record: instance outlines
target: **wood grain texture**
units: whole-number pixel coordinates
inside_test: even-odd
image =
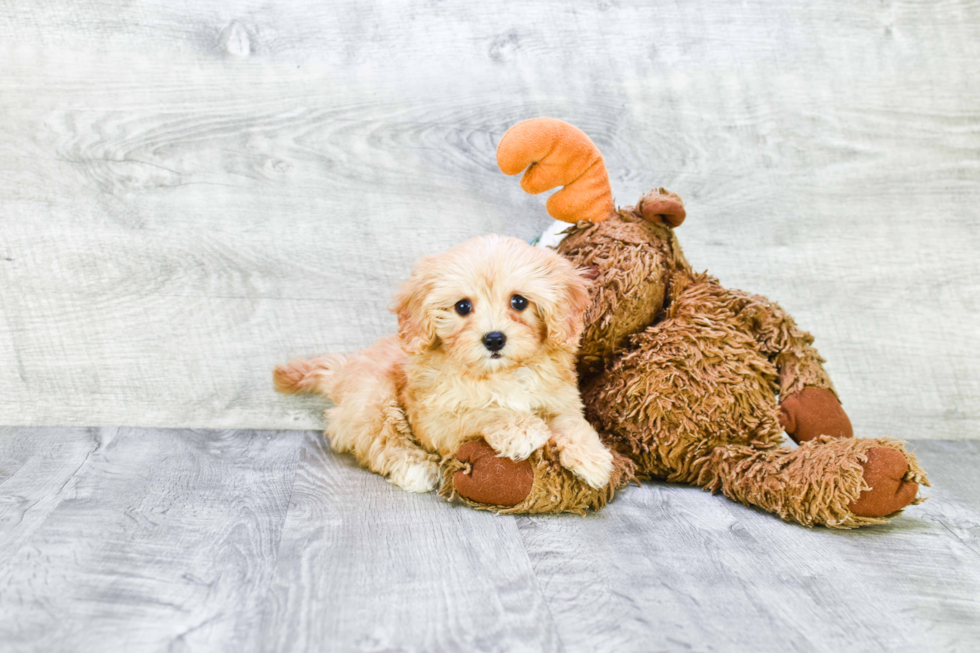
[[[6,456],[10,449],[32,450],[30,458],[0,484],[1,506],[16,506],[23,517],[18,521],[4,518],[0,560],[0,651],[140,651],[243,650],[263,604],[275,561],[301,443],[301,434],[246,431],[211,432],[105,428],[101,429],[5,429],[0,435],[4,468],[19,455]],[[74,467],[70,475],[59,472]]]
[[[695,488],[655,483],[625,491],[609,509],[577,522],[558,517],[519,517],[518,524],[537,577],[551,579],[541,585],[562,640],[578,642],[582,650],[821,651],[859,651],[904,650],[967,651],[980,639],[980,568],[975,540],[980,512],[974,507],[978,488],[954,484],[966,474],[974,474],[978,458],[973,443],[923,443],[919,450],[936,486],[929,501],[906,511],[887,526],[839,532],[819,528],[808,530]]]
[[[325,651],[382,650],[423,651],[561,651],[561,642],[513,520],[446,504],[433,494],[413,495],[358,467],[351,457],[332,454],[319,434],[310,433],[304,446],[279,554],[276,573],[262,617],[254,632],[256,651]]]
[[[974,461],[980,460],[980,442],[920,442],[916,452],[923,464],[939,470],[941,480],[929,493],[936,499],[929,504],[924,518],[940,524],[980,556],[980,481]]]
[[[685,197],[689,218],[679,232],[690,261],[735,287],[767,294],[813,332],[859,435],[951,439],[980,437],[980,262],[980,10],[974,0],[919,2],[594,3],[517,2],[446,5],[419,0],[274,3],[172,0],[126,3],[102,0],[78,6],[6,0],[0,12],[0,423],[292,428],[322,428],[318,402],[273,394],[269,370],[289,357],[364,347],[394,328],[386,304],[416,258],[492,231],[529,238],[548,224],[543,197],[528,197],[495,169],[494,146],[509,124],[534,115],[558,115],[584,128],[604,151],[617,201],[629,205],[651,187],[663,185]]]
[[[74,429],[53,428],[27,429],[0,427],[0,568],[9,563],[27,541],[64,499],[74,491],[79,472],[85,468],[92,454],[99,449],[103,431],[99,429]]]
[[[657,483],[627,490],[601,512],[589,516],[513,517],[479,513],[429,495],[409,495],[325,448],[319,433],[132,429],[4,428],[0,438],[0,653],[46,653],[61,651],[521,651],[733,651],[971,651],[980,637],[980,488],[976,480],[980,449],[977,442],[923,441],[912,443],[934,481],[929,500],[883,526],[844,532],[799,527],[694,488]]]

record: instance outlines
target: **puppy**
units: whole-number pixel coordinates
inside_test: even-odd
[[[476,436],[483,437],[498,454],[520,461],[548,442],[558,451],[561,463],[595,489],[607,485],[612,471],[612,457],[584,416],[575,373],[576,351],[589,298],[587,282],[568,261],[551,251],[532,247],[517,239],[493,235],[472,239],[440,255],[424,258],[401,288],[394,309],[398,316],[398,335],[385,338],[370,348],[349,356],[331,355],[309,360],[296,360],[274,370],[275,389],[283,393],[318,392],[330,398],[335,406],[327,411],[329,441],[334,451],[352,453],[360,463],[408,491],[427,492],[438,487],[440,457],[454,453],[462,442]]]

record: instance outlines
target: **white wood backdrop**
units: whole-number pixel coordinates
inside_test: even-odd
[[[475,235],[496,231],[528,238],[549,224],[541,199],[526,196],[494,167],[494,145],[510,123],[546,114],[570,120],[591,134],[606,156],[617,201],[627,205],[651,187],[663,185],[686,198],[689,218],[679,231],[689,259],[730,285],[766,294],[789,309],[814,334],[859,434],[920,438],[978,438],[980,431],[980,8],[974,0],[923,2],[652,2],[426,2],[421,0],[275,3],[190,0],[51,2],[0,0],[0,423],[275,428],[320,426],[318,400],[278,396],[271,390],[270,369],[293,356],[364,347],[394,327],[386,304],[415,259]]]

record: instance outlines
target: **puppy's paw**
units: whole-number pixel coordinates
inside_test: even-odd
[[[551,436],[551,432],[546,423],[534,416],[517,420],[512,423],[496,427],[484,433],[484,438],[499,455],[517,461],[525,460],[535,451],[545,445]]]
[[[567,443],[559,453],[559,460],[563,466],[571,471],[588,485],[595,489],[599,489],[608,485],[614,468],[612,453],[598,442],[592,443]]]
[[[439,484],[439,466],[435,461],[427,460],[425,461],[406,461],[396,466],[389,475],[389,480],[396,485],[409,492],[424,493],[429,492],[437,488]]]
[[[524,438],[518,439],[516,438],[494,447],[498,452],[501,457],[505,457],[515,461],[523,461],[530,457],[531,454],[542,446],[547,442],[547,437],[543,440]]]

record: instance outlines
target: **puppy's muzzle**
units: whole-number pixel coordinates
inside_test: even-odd
[[[482,341],[486,349],[495,353],[500,351],[505,346],[506,340],[506,336],[502,333],[498,331],[490,332],[484,335]]]

